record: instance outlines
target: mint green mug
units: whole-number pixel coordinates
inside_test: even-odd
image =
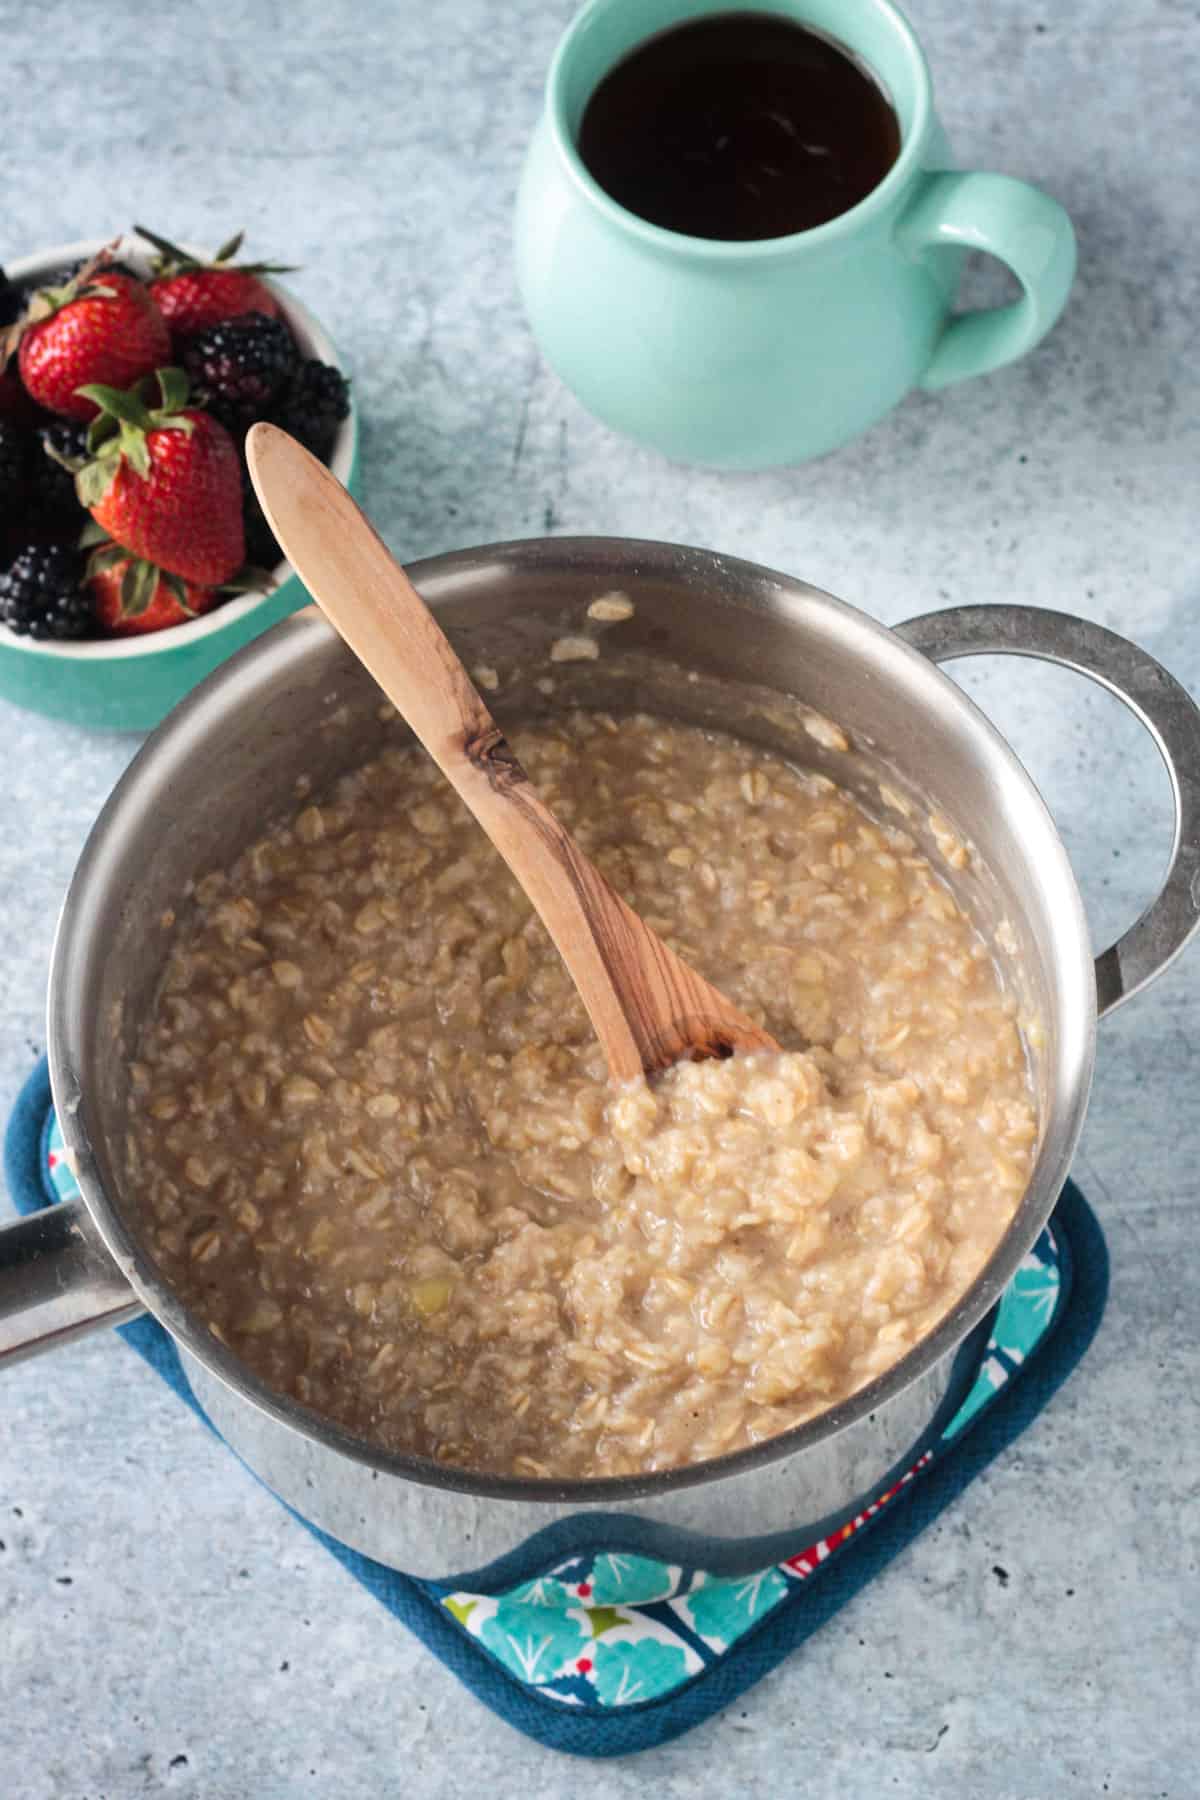
[[[1065,211],[1039,189],[1000,174],[953,171],[950,147],[934,110],[928,66],[912,29],[889,0],[770,0],[757,6],[831,38],[872,70],[891,100],[901,127],[900,155],[881,182],[859,204],[825,224],[789,236],[738,242],[688,237],[652,225],[618,204],[595,182],[577,155],[576,138],[588,99],[615,64],[653,35],[695,18],[740,10],[728,0],[590,0],[561,40],[548,77],[544,113],[527,156],[516,205],[515,240],[518,282],[532,328],[547,360],[583,404],[607,425],[677,460],[742,470],[796,463],[832,450],[873,424],[915,386],[934,389],[1002,367],[1032,349],[1053,326],[1067,300],[1075,265],[1075,236]],[[962,261],[969,250],[986,251],[1009,265],[1024,291],[1015,303],[951,317]]]

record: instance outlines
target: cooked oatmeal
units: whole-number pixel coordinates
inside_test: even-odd
[[[137,1052],[128,1185],[163,1270],[193,1308],[267,1383],[379,1443],[474,1469],[567,1477],[661,1469],[734,1450],[789,1428],[858,1389],[923,1336],[979,1272],[1015,1211],[1031,1166],[1037,1124],[1014,1011],[984,944],[932,867],[900,829],[872,821],[844,791],[740,743],[651,719],[582,714],[515,734],[514,746],[542,793],[622,893],[671,944],[782,1042],[784,1054],[678,1066],[655,1083],[612,1090],[580,1001],[522,893],[428,759],[409,746],[389,750],[199,885],[176,931],[158,1002]]]

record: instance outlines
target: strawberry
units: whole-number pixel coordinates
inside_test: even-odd
[[[279,302],[259,278],[260,274],[287,272],[283,266],[263,264],[233,265],[231,261],[241,247],[243,233],[236,234],[208,264],[200,261],[140,225],[134,229],[159,250],[149,291],[178,342],[229,318],[256,311],[275,318],[280,312]]]
[[[153,410],[146,405],[143,386],[122,392],[102,385],[89,385],[84,393],[101,411],[88,436],[91,459],[78,474],[76,486],[81,503],[116,542],[136,557],[206,587],[225,583],[241,566],[245,558],[239,458],[231,436],[208,412],[186,408],[187,380],[181,369],[165,368],[157,372],[161,403]]]
[[[92,420],[98,408],[78,390],[93,383],[126,388],[169,358],[169,330],[145,287],[133,278],[98,265],[89,265],[63,287],[39,290],[21,323],[12,327],[7,339],[8,353],[17,342],[20,377],[28,394],[45,410],[74,418]]]
[[[211,609],[224,597],[217,589],[191,583],[144,560],[131,559],[120,546],[110,544],[95,553],[89,562],[87,586],[95,619],[105,632],[118,637],[149,633],[188,621]]]

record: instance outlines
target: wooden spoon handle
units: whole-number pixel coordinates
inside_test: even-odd
[[[691,1054],[722,1054],[735,1047],[775,1048],[773,1042],[670,951],[621,899],[542,802],[445,636],[416,590],[348,493],[324,466],[279,428],[258,423],[246,438],[250,473],[268,521],[297,572],[332,624],[394,703],[520,881],[576,983],[615,1079],[627,1080]]]

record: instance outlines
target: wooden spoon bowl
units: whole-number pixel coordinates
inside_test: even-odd
[[[257,423],[247,435],[247,459],[254,488],[282,549],[340,636],[378,682],[493,842],[542,919],[584,1002],[615,1082],[652,1074],[680,1061],[726,1056],[737,1050],[777,1051],[776,1042],[672,951],[620,897],[543,802],[427,606],[352,498],[327,468],[278,427]]]

